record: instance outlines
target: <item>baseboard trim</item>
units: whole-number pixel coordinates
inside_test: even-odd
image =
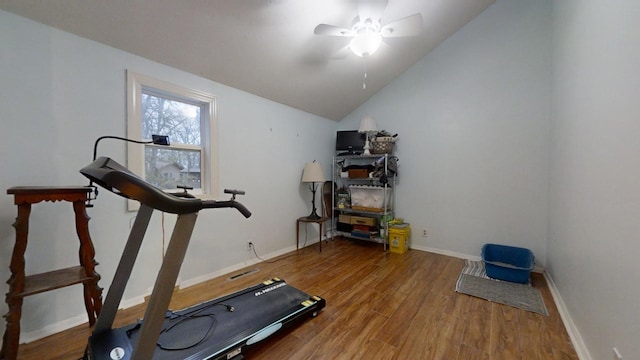
[[[25,332],[20,335],[20,343],[27,343],[38,340],[43,338],[68,329],[84,324],[88,327],[88,322],[86,312],[85,314],[76,316],[48,325],[36,330],[28,332]]]
[[[226,275],[241,269],[261,262],[264,260],[269,260],[290,252],[296,250],[296,247],[292,245],[286,248],[263,255],[258,254],[261,259],[259,259],[252,253],[253,258],[242,263],[233,265],[208,274],[203,275],[190,279],[178,282],[177,286],[181,289],[189,287],[215,278],[221,276]],[[300,248],[312,246],[318,243],[319,239],[315,238],[307,241],[304,245],[300,243]],[[325,238],[326,241],[331,238]]]
[[[580,360],[592,360],[583,340],[578,331],[550,275],[541,268],[537,268],[533,271],[538,271],[543,273],[546,279],[562,320]],[[21,334],[21,343],[29,343],[68,329],[87,323],[86,314],[83,314],[54,323],[33,331],[27,332]],[[200,276],[191,279],[180,281],[176,285],[181,289],[189,287],[236,271],[249,266],[262,262],[262,260],[254,257],[242,263],[237,264]],[[475,261],[481,260],[481,256],[474,256],[462,253],[429,247],[417,246],[412,246],[412,249]],[[127,299],[122,301],[119,308],[124,309],[143,303],[148,294]],[[295,246],[289,246],[289,247],[270,253],[260,256],[264,260],[269,260],[295,250]],[[312,246],[318,243],[318,238],[307,241],[304,247]]]
[[[83,324],[87,324],[87,320],[86,313],[60,321],[45,326],[37,330],[26,332],[22,332],[20,336],[21,343],[28,343]],[[243,268],[263,261],[255,257],[252,252],[252,259],[207,274],[190,279],[184,280],[178,279],[176,286],[181,289],[231,273]],[[146,297],[152,293],[152,287],[145,294],[131,298],[122,300],[118,309],[124,309],[144,303]],[[288,247],[271,253],[259,256],[264,260],[268,260],[292,251],[296,250],[295,246]],[[318,238],[314,238],[306,242],[305,247],[314,245],[318,243]]]
[[[183,289],[218,277],[232,273],[246,267],[262,262],[263,260],[256,258],[252,252],[253,258],[242,263],[233,265],[213,272],[208,274],[203,275],[190,279],[181,281],[176,285],[181,289]],[[264,255],[260,255],[261,259],[268,260],[284,254],[295,250],[295,246],[291,246],[286,248],[270,253]],[[317,238],[315,242],[317,243]]]
[[[592,359],[580,334],[572,319],[564,302],[553,280],[543,267],[536,265],[533,271],[536,272],[542,273],[546,280],[554,301],[576,352],[580,360],[592,360]],[[482,260],[480,256],[472,256],[467,254],[434,248],[418,246],[412,246],[412,249],[465,259],[476,261]]]
[[[434,253],[442,255],[448,256],[475,261],[480,261],[482,260],[481,256],[475,256],[462,253],[445,250],[435,248],[418,246],[413,246],[410,248],[422,251]],[[534,265],[533,272],[541,273],[545,273],[545,268],[539,265]]]
[[[576,352],[580,360],[593,360],[577,328],[570,315],[565,303],[564,303],[554,282],[548,272],[543,272],[544,275],[557,308]]]
[[[442,255],[475,261],[480,261],[482,257],[478,256],[474,256],[462,253],[445,250],[436,248],[419,246],[413,246],[412,244],[411,249],[413,249],[433,253]]]

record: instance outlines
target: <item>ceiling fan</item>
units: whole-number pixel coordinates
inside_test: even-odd
[[[314,34],[319,35],[346,37],[352,38],[349,44],[349,48],[358,56],[366,58],[372,55],[380,46],[383,38],[415,36],[422,32],[422,15],[417,13],[384,25],[381,24],[382,15],[388,3],[388,0],[360,0],[358,3],[358,15],[354,19],[351,28],[347,28],[325,24],[318,24],[314,30]]]

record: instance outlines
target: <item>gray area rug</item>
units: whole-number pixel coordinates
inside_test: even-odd
[[[532,286],[503,281],[493,280],[486,276],[482,262],[467,261],[456,283],[456,292],[478,297],[486,300],[518,308],[533,312],[547,316],[549,315],[540,291]]]
[[[461,273],[475,276],[487,279],[490,279],[486,273],[484,266],[484,261],[474,261],[465,259],[465,265],[462,270]],[[495,281],[500,281],[499,279]]]

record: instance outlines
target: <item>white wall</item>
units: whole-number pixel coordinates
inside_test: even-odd
[[[397,215],[411,223],[413,247],[478,257],[483,243],[493,242],[531,248],[540,266],[546,264],[548,168],[549,96],[551,70],[550,55],[550,5],[548,1],[505,0],[497,2],[425,57],[399,78],[340,123],[341,128],[358,128],[359,118],[368,113],[375,117],[380,128],[400,134],[395,153],[400,157],[399,179],[396,202]],[[426,239],[420,236],[424,227],[430,233]]]
[[[77,171],[90,162],[95,138],[104,135],[126,136],[125,73],[127,69],[187,87],[210,92],[217,96],[219,127],[220,187],[247,190],[241,200],[254,214],[249,220],[232,210],[204,210],[200,215],[180,278],[187,281],[250,262],[254,259],[246,250],[245,241],[252,240],[261,255],[278,253],[295,247],[294,219],[310,212],[308,188],[299,182],[304,163],[316,159],[325,164],[326,177],[330,176],[329,162],[334,140],[335,122],[293,109],[205,79],[0,11],[0,114],[3,130],[0,134],[0,158],[3,168],[0,174],[0,186],[3,190],[18,185],[84,185],[89,182]],[[31,219],[30,242],[26,255],[27,273],[37,273],[77,264],[78,247],[70,204],[48,203],[34,206]],[[103,190],[93,208],[89,210],[91,234],[96,248],[97,270],[103,277],[100,283],[106,289],[110,283],[134,213],[125,212],[125,200]],[[75,286],[26,298],[22,320],[23,340],[27,340],[86,320],[80,286]],[[145,294],[152,285],[161,261],[162,239],[160,215],[155,214],[125,297],[128,301]],[[0,294],[8,292],[9,262],[15,235],[11,226],[17,214],[11,196],[0,196]],[[125,143],[108,140],[100,143],[99,153],[125,163]],[[165,215],[168,242],[175,216]],[[0,313],[6,313],[6,305],[1,301]],[[0,331],[4,331],[4,321],[0,321]],[[309,238],[318,237],[310,231]]]
[[[476,256],[483,242],[494,241],[526,246],[534,250],[556,285],[571,322],[586,348],[578,350],[585,359],[611,359],[615,346],[626,360],[640,358],[640,325],[638,245],[640,198],[639,121],[640,65],[640,4],[624,1],[499,1],[339,124],[342,129],[357,129],[359,118],[368,113],[377,118],[380,127],[400,134],[397,150],[401,165],[397,204],[398,214],[412,223],[414,246]],[[425,241],[418,232],[427,226],[430,235]]]
[[[639,133],[640,53],[639,5],[628,1],[551,1],[500,0],[338,125],[342,129],[355,129],[364,113],[375,116],[381,128],[401,134],[396,151],[401,160],[397,202],[398,214],[412,223],[414,247],[477,256],[482,243],[492,241],[529,247],[551,275],[593,359],[611,359],[614,345],[626,359],[640,358],[640,306],[636,300],[640,297],[636,214],[640,207]],[[5,170],[0,173],[0,186],[87,183],[76,171],[89,162],[94,138],[106,134],[125,135],[125,68],[219,95],[221,186],[248,190],[244,202],[255,214],[246,221],[230,210],[201,215],[181,278],[188,280],[249,261],[243,242],[252,238],[261,253],[278,252],[293,246],[293,219],[309,211],[307,188],[298,184],[303,162],[317,159],[329,165],[335,123],[55,30],[0,11],[0,94],[0,118],[4,126],[0,138],[0,157]],[[76,247],[69,208],[58,203],[36,206],[32,215],[31,241],[27,256],[28,271],[35,272],[74,264]],[[104,191],[89,215],[103,286],[108,286],[133,213],[124,212],[124,201]],[[74,287],[26,299],[23,326],[28,333],[62,321],[85,321],[79,287]],[[159,216],[155,216],[143,253],[144,270],[138,266],[126,297],[132,299],[146,292],[161,258]],[[9,196],[0,196],[0,253],[9,254],[13,245],[15,209]],[[125,146],[118,143],[103,143],[100,151],[122,161]],[[8,278],[8,255],[0,257],[0,279]],[[430,237],[421,239],[419,231],[428,227]]]
[[[640,359],[640,266],[638,262],[640,225],[638,218],[640,211],[640,90],[640,3],[636,1],[563,0],[554,2],[553,11],[554,74],[552,124],[549,261],[548,268],[593,359],[613,359],[612,347],[617,347],[624,359]]]

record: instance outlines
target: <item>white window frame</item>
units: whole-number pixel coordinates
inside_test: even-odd
[[[216,97],[211,94],[201,91],[187,88],[127,70],[127,138],[141,140],[151,140],[142,138],[142,114],[141,103],[143,89],[149,88],[157,92],[170,94],[170,97],[192,103],[202,103],[205,110],[201,114],[204,118],[201,127],[201,149],[201,191],[191,192],[195,196],[205,199],[215,199],[219,196],[218,179],[218,153]],[[132,143],[127,143],[127,165],[130,170],[145,179],[144,145]],[[138,202],[129,201],[128,210],[136,210],[139,206]],[[190,149],[188,146],[183,149]]]

